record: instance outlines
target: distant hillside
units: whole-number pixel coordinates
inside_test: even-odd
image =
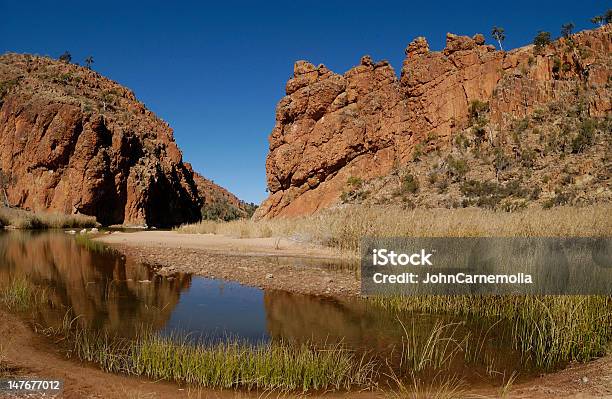
[[[240,218],[250,218],[254,213],[257,206],[246,202],[240,199],[226,189],[220,186],[196,172],[194,172],[194,180],[197,186],[199,194],[204,201],[202,208],[202,217],[206,220],[224,220],[228,221]],[[191,169],[191,165],[187,162],[188,169]]]
[[[5,54],[0,57],[0,166],[9,205],[36,211],[53,211],[71,214],[82,214],[94,216],[103,224],[147,225],[164,227],[200,220],[202,206],[210,200],[201,196],[192,171],[182,162],[182,155],[174,140],[172,129],[143,105],[130,90],[87,68],[49,58],[29,55]]]
[[[276,124],[270,136],[270,150],[266,162],[267,182],[270,195],[256,213],[256,217],[288,216],[309,214],[323,208],[349,203],[402,203],[409,207],[455,207],[474,206],[511,210],[530,206],[549,207],[564,204],[584,204],[610,201],[612,197],[610,183],[611,171],[612,27],[608,25],[595,30],[582,32],[537,46],[532,45],[505,52],[486,44],[483,34],[471,37],[448,34],[445,50],[437,52],[431,51],[425,38],[417,38],[408,46],[400,78],[386,61],[375,62],[368,56],[363,57],[360,64],[342,75],[304,61],[295,63],[293,78],[287,82],[286,94],[277,107]]]

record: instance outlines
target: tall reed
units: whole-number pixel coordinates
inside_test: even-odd
[[[541,368],[552,368],[564,362],[573,361],[587,361],[605,354],[612,337],[612,297],[606,296],[484,296],[467,295],[463,296],[415,296],[375,297],[369,298],[373,303],[386,309],[394,311],[460,315],[475,319],[482,319],[491,324],[501,321],[511,326],[511,340],[514,347],[522,353],[525,362],[531,362]]]

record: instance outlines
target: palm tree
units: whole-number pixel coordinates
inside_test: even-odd
[[[91,69],[91,65],[94,63],[94,59],[93,56],[90,55],[84,60],[88,69]]]
[[[495,26],[492,29],[491,36],[498,42],[500,50],[504,51],[503,50],[502,43],[505,39],[505,32],[504,28]]]

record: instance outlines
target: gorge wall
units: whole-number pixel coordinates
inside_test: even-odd
[[[457,135],[473,124],[475,99],[486,105],[488,135],[503,130],[516,119],[531,115],[544,105],[559,102],[570,104],[586,99],[584,114],[598,119],[609,116],[611,108],[610,76],[611,72],[611,26],[607,25],[596,30],[581,32],[539,48],[532,45],[506,52],[486,44],[482,34],[471,37],[447,34],[445,50],[430,51],[427,41],[420,37],[409,43],[399,79],[387,61],[375,62],[367,55],[362,58],[360,64],[342,75],[332,72],[323,65],[316,66],[305,61],[295,62],[293,77],[286,84],[286,95],[277,106],[275,126],[269,138],[269,153],[266,160],[267,184],[270,195],[255,213],[255,218],[304,215],[340,203],[348,179],[367,181],[391,174],[399,168],[412,165],[419,153],[451,147]]]
[[[31,210],[91,215],[103,224],[144,225],[164,227],[200,220],[202,203],[206,200],[198,191],[193,172],[182,160],[182,155],[174,140],[172,129],[137,100],[131,91],[87,68],[42,57],[27,55],[8,54],[0,56],[0,167],[5,178],[9,205]]]

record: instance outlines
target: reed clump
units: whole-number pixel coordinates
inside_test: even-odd
[[[98,241],[93,240],[90,235],[81,234],[75,235],[75,242],[79,245],[85,248],[90,251],[101,254],[115,254],[119,252],[117,250]]]
[[[97,225],[96,217],[81,215],[70,215],[58,213],[32,212],[19,209],[4,207],[0,207],[0,226],[10,226],[17,229],[28,229],[33,230],[37,229],[68,228],[78,228],[93,227]]]
[[[557,207],[547,210],[532,208],[513,213],[475,208],[447,209],[415,209],[409,210],[396,206],[369,206],[357,205],[325,210],[310,216],[294,218],[279,218],[254,221],[245,219],[227,222],[203,221],[199,223],[180,226],[174,230],[181,233],[219,234],[236,237],[248,238],[278,236],[327,246],[355,254],[359,253],[361,238],[366,237],[472,237],[487,236],[502,237],[607,236],[612,235],[612,226],[608,221],[608,216],[612,211],[612,205],[601,204],[583,207]]]
[[[17,277],[10,280],[9,284],[0,290],[0,303],[8,309],[10,310],[25,311],[30,309],[37,304],[43,301],[46,292],[34,286],[26,279]]]
[[[282,342],[261,343],[256,345],[233,339],[212,343],[198,342],[194,343],[176,336],[162,336],[146,332],[134,339],[113,338],[102,332],[91,331],[84,328],[78,328],[70,333],[71,354],[81,360],[95,363],[105,371],[148,377],[152,379],[178,382],[209,388],[255,389],[285,391],[346,390],[356,387],[370,387],[374,380],[375,368],[372,362],[339,345],[321,348],[306,344],[295,345]]]
[[[501,322],[511,326],[511,344],[522,354],[523,360],[541,368],[550,369],[569,361],[587,361],[605,355],[612,340],[612,297],[606,296],[483,296],[468,295],[464,296],[415,296],[371,297],[372,302],[386,309],[396,311],[459,315],[478,320],[485,320],[490,324]]]

